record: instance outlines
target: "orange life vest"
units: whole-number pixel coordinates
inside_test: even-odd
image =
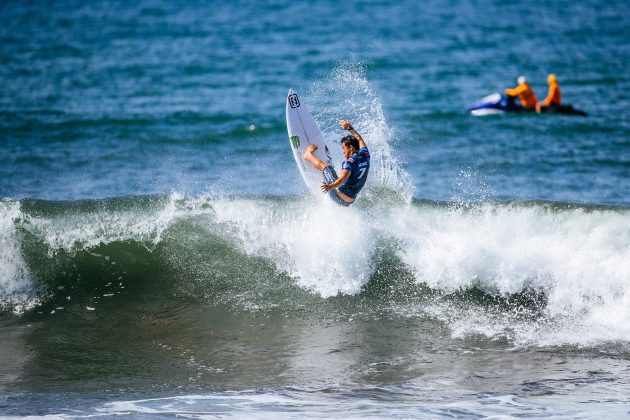
[[[518,96],[520,100],[523,107],[528,108],[534,108],[538,101],[534,93],[532,88],[527,84],[522,84],[513,89],[506,89],[505,93],[510,96]]]
[[[561,103],[561,94],[558,82],[552,82],[549,86],[549,92],[547,97],[542,104],[545,106],[559,106]]]

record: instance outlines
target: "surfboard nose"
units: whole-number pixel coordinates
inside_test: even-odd
[[[290,88],[287,98],[287,107],[294,108],[292,109],[299,108],[300,106],[300,101],[298,95],[291,89]]]

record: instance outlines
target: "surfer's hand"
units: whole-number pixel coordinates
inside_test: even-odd
[[[341,120],[340,123],[341,127],[345,130],[352,130],[353,128],[348,120]]]
[[[322,183],[321,188],[324,194],[331,190],[330,184]]]

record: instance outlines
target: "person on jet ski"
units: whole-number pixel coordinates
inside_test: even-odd
[[[511,97],[518,97],[520,101],[523,108],[535,109],[538,101],[531,87],[528,83],[526,77],[521,75],[517,80],[518,86],[513,89],[506,89],[505,94]]]
[[[549,85],[549,91],[546,99],[544,101],[536,103],[536,111],[539,113],[544,112],[544,111],[561,105],[561,93],[557,79],[554,74],[549,74],[547,81]]]

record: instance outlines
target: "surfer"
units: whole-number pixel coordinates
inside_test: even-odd
[[[549,90],[547,98],[543,101],[536,104],[536,111],[539,113],[561,106],[561,94],[558,81],[554,74],[549,74],[547,79],[549,86]]]
[[[505,89],[505,94],[511,97],[519,97],[522,107],[528,109],[534,109],[538,101],[531,87],[528,83],[526,77],[521,75],[517,80],[518,86],[513,89]]]
[[[370,154],[366,144],[362,137],[352,126],[348,120],[341,120],[340,124],[343,129],[348,131],[350,135],[344,136],[341,140],[341,146],[345,159],[342,163],[341,177],[338,176],[333,166],[327,164],[313,154],[318,149],[316,145],[310,144],[304,154],[304,159],[311,163],[318,170],[322,171],[325,182],[321,186],[322,191],[338,204],[347,207],[354,202],[358,194],[365,184],[369,170],[370,162]]]

